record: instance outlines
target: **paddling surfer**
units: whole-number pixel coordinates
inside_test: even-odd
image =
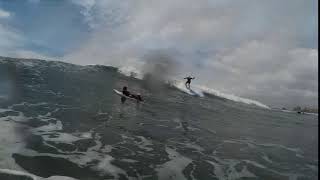
[[[124,86],[122,90],[123,95],[127,96],[128,97],[133,98],[137,100],[137,102],[143,101],[143,100],[140,94],[136,94],[136,95],[131,93],[128,91],[126,86]],[[125,97],[121,97],[121,102],[124,103],[126,99]]]

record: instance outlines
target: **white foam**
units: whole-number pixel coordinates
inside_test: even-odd
[[[37,63],[31,61],[25,60],[21,60],[23,61],[19,61],[19,63],[25,66],[32,67],[34,67]]]
[[[183,146],[187,148],[193,149],[199,152],[204,151],[204,149],[200,146],[194,143],[191,143],[187,142],[189,143],[174,142],[175,143]],[[172,142],[174,141],[170,141]]]
[[[266,161],[270,163],[274,163],[273,162],[267,155],[263,155],[262,158]]]
[[[245,166],[242,168],[240,172],[237,171],[235,167],[235,166],[241,162],[242,161],[231,159],[222,159],[215,157],[215,158],[218,162],[218,163],[211,161],[207,160],[207,162],[214,166],[214,173],[217,177],[220,180],[228,179],[229,180],[234,180],[239,179],[245,177],[256,177],[256,175],[247,170],[247,167]]]
[[[9,96],[7,95],[0,95],[0,100],[5,100],[9,99]]]
[[[207,160],[207,162],[214,166],[214,173],[219,180],[222,179],[226,178],[225,177],[223,169],[218,163],[211,161]]]
[[[220,91],[204,86],[193,84],[192,85],[190,89],[192,90],[187,89],[184,82],[179,80],[178,80],[175,79],[167,83],[174,86],[180,90],[187,93],[191,95],[196,95],[202,97],[204,97],[204,93],[212,94],[213,95],[224,98],[230,100],[247,104],[252,104],[261,107],[265,108],[270,109],[268,106],[258,101],[240,97],[232,94],[228,94],[220,92]]]
[[[106,153],[111,151],[112,147],[113,146],[105,146],[104,148],[100,140],[101,138],[102,137],[98,134],[94,134],[96,135],[92,138],[95,140],[96,145],[89,148],[85,154],[86,155],[75,156],[75,158],[71,160],[74,162],[81,165],[84,165],[94,160],[99,160],[102,158],[99,152],[97,151],[101,149],[102,151]]]
[[[318,167],[314,165],[308,164],[307,167],[309,167],[311,170],[316,171],[318,170]]]
[[[120,161],[131,163],[139,162],[137,160],[129,159],[121,159]]]
[[[205,86],[197,86],[205,92],[209,94],[213,94],[213,95],[227,99],[238,102],[246,103],[247,104],[252,104],[261,107],[269,109],[271,108],[262,103],[255,100],[244,98],[231,94],[229,94],[223,93],[217,90],[210,88],[209,88]]]
[[[24,148],[25,144],[24,145],[24,140],[21,134],[17,133],[17,129],[23,129],[25,126],[21,124],[17,124],[11,121],[4,121],[0,120],[0,168],[8,168],[21,170],[21,169],[15,162],[11,155],[18,152],[22,149]]]
[[[9,174],[19,176],[24,176],[32,178],[34,180],[77,180],[77,179],[69,177],[63,176],[52,176],[48,178],[42,178],[32,174],[20,171],[9,169],[0,169],[0,173],[7,174]]]
[[[85,138],[92,138],[92,133],[90,132],[86,132],[81,134],[80,133],[80,137]]]
[[[145,137],[141,136],[136,136],[141,140],[140,142],[136,141],[135,142],[138,147],[147,151],[151,151],[154,149],[147,146],[152,146],[152,141],[146,139]]]
[[[99,170],[101,170],[105,172],[109,173],[114,176],[118,179],[119,178],[119,174],[123,174],[127,176],[126,172],[118,167],[110,163],[115,159],[113,157],[109,155],[105,155],[102,161],[100,162],[99,163],[96,168]]]
[[[182,91],[187,93],[191,95],[197,96],[204,97],[204,95],[202,91],[202,90],[194,86],[191,87],[193,88],[188,89],[185,85],[185,83],[181,81],[175,81],[174,86]]]
[[[82,138],[75,136],[71,134],[65,133],[55,133],[54,135],[58,137],[50,137],[50,135],[42,135],[43,139],[47,141],[51,141],[58,142],[68,143],[70,144],[74,142],[85,138]]]
[[[118,69],[118,71],[122,74],[129,77],[133,77],[139,79],[143,79],[143,74],[136,68],[132,66],[125,66]]]
[[[175,179],[180,180],[186,179],[182,172],[188,164],[192,162],[192,160],[188,158],[181,155],[173,149],[166,147],[165,149],[168,154],[170,161],[167,162],[157,167],[156,170],[158,172],[158,176],[159,180]]]
[[[249,164],[251,164],[255,166],[263,169],[268,169],[263,165],[261,165],[261,164],[254,161],[248,160],[242,160],[245,162]]]
[[[48,178],[43,178],[43,180],[77,180],[77,179],[69,177],[63,176],[52,176]]]
[[[256,145],[270,147],[275,147],[282,148],[287,150],[292,151],[296,153],[302,153],[302,150],[299,148],[293,148],[285,146],[280,144],[266,143],[259,143],[261,144],[257,143],[253,143]]]
[[[289,113],[293,113],[297,114],[297,111],[287,110],[274,108],[272,110],[284,112]],[[302,112],[302,114],[313,115],[318,116],[318,113],[312,113],[306,112]]]
[[[10,111],[10,109],[6,109],[0,108],[0,113]]]
[[[37,134],[39,134],[35,132],[37,132],[46,131],[44,132],[55,131],[61,130],[63,129],[63,125],[62,125],[61,121],[56,121],[56,123],[50,123],[47,125],[41,126],[37,128],[33,128],[35,129],[31,130]]]
[[[33,180],[37,180],[38,179],[37,176],[36,176],[32,174],[20,171],[9,169],[0,169],[0,173],[13,175],[20,176],[26,176],[32,178]]]
[[[26,122],[28,120],[27,116],[26,118],[22,112],[18,112],[18,115],[16,116],[11,116],[13,115],[2,117],[1,116],[0,121],[9,121],[22,122]],[[10,111],[9,109],[8,111]]]

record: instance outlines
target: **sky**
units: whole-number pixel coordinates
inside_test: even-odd
[[[193,83],[215,89],[219,91],[257,100],[267,105],[279,107],[292,107],[297,105],[318,107],[318,1],[313,0],[176,0],[37,0],[0,0],[0,56],[7,56],[25,58],[37,58],[51,60],[62,60],[67,62],[85,65],[90,64],[97,64],[108,65],[140,71],[145,71],[146,64],[155,63],[164,59],[170,63],[170,75],[181,78],[187,75],[197,76]]]

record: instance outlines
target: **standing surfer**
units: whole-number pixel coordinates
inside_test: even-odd
[[[190,88],[190,84],[192,79],[195,79],[195,77],[191,77],[190,76],[183,78],[188,80],[186,81],[185,85],[189,90]]]

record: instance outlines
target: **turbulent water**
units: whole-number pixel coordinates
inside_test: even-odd
[[[78,179],[89,180],[116,179],[172,180],[256,179],[289,180],[318,179],[318,116],[277,111],[233,101],[213,95],[193,96],[175,87],[156,82],[151,79],[143,80],[136,79],[120,74],[116,68],[101,66],[80,66],[59,62],[35,60],[23,60],[7,58],[0,58],[0,179]],[[120,98],[111,89],[121,89],[125,84],[131,92],[141,92],[145,100],[141,105],[129,100],[121,105]]]

